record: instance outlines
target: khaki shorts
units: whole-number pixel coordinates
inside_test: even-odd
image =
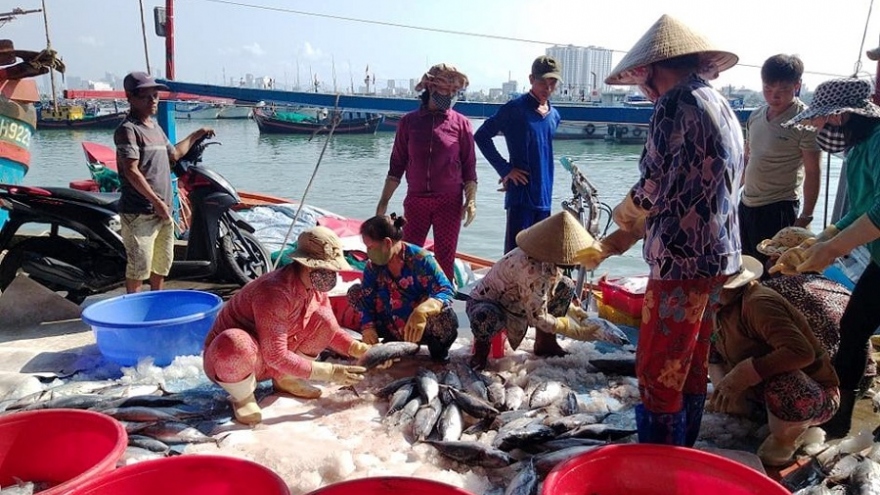
[[[153,273],[164,277],[169,274],[173,260],[174,240],[173,222],[169,220],[163,220],[152,214],[121,214],[121,220],[122,228],[121,233],[127,256],[126,278],[130,280],[146,280]]]

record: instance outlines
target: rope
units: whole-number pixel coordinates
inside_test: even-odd
[[[869,23],[873,6],[874,0],[871,0],[866,20],[862,38],[856,62],[854,66],[854,78],[861,70],[862,64],[861,59],[864,48]]]
[[[285,247],[300,216],[302,209],[305,204],[306,198],[316,176],[323,158],[326,150],[336,128],[341,119],[333,119],[331,126],[324,144],[309,181],[305,189],[290,226],[281,244],[281,250],[273,265],[273,270],[277,268],[280,262]],[[337,93],[333,111],[339,110],[339,101],[341,94]]]

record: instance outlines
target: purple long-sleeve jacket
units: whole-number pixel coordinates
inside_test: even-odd
[[[419,109],[408,113],[401,118],[396,134],[390,161],[389,176],[399,179],[406,175],[407,195],[426,196],[441,194],[461,193],[464,183],[477,180],[474,138],[470,121],[463,115],[453,110],[439,111],[431,111],[423,106]]]

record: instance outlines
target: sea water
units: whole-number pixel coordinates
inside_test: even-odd
[[[332,136],[328,143],[326,135],[309,136],[293,135],[261,135],[253,120],[177,120],[177,139],[204,125],[214,128],[221,146],[211,146],[204,154],[204,164],[219,172],[238,189],[284,197],[299,201],[305,196],[305,202],[350,217],[364,219],[372,217],[387,174],[394,134]],[[564,200],[572,198],[571,177],[557,159],[568,155],[598,190],[599,200],[612,207],[622,200],[639,176],[638,161],[643,146],[614,144],[599,140],[558,140],[553,142],[556,163],[553,193],[553,212],[560,211]],[[42,130],[33,135],[31,168],[24,180],[25,185],[66,186],[70,181],[88,178],[89,173],[81,143],[86,140],[113,147],[112,130]],[[476,220],[461,231],[458,251],[494,260],[502,256],[505,226],[504,197],[499,187],[497,174],[477,149],[477,171],[479,184]],[[647,266],[642,259],[640,242],[622,256],[609,258],[596,272],[622,276],[647,273]],[[823,170],[822,188],[812,228],[817,232],[822,230],[824,222],[825,174]],[[404,180],[390,203],[388,211],[401,213],[406,186]],[[833,204],[840,164],[838,158],[832,158],[830,199]],[[507,154],[503,138],[499,136],[494,140],[502,156]],[[325,145],[326,149],[315,174],[315,169]],[[482,120],[471,120],[475,130]],[[599,228],[604,228],[606,217],[602,217]]]

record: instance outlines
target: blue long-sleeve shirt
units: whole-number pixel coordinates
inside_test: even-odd
[[[554,177],[554,161],[552,139],[561,119],[557,110],[551,106],[549,112],[542,116],[537,110],[539,102],[530,92],[503,105],[494,116],[487,119],[475,133],[475,141],[484,156],[502,178],[506,176],[515,168],[528,172],[528,183],[522,186],[508,182],[505,198],[505,208],[517,207],[550,211],[552,202],[552,189]],[[503,133],[509,154],[508,160],[501,156],[492,140],[499,133]]]

